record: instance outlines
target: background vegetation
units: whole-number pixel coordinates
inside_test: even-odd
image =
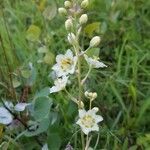
[[[17,148],[23,150],[40,149],[40,144],[47,142],[52,150],[64,149],[69,141],[78,149],[81,140],[75,142],[79,134],[73,135],[77,131],[74,119],[77,115],[77,111],[76,107],[67,97],[63,91],[58,94],[48,94],[48,87],[52,86],[53,82],[50,77],[51,68],[55,61],[55,56],[60,53],[64,53],[69,46],[66,41],[66,32],[64,28],[64,24],[65,18],[57,14],[57,8],[63,6],[63,0],[58,0],[54,1],[48,0],[0,0],[0,100],[10,100],[15,103],[18,101],[23,101],[30,102],[34,100],[38,103],[37,107],[48,109],[46,107],[48,102],[52,104],[50,112],[50,122],[44,118],[39,124],[39,128],[31,132],[25,132],[22,125],[18,125],[14,124],[15,129],[12,130],[12,126],[0,126],[0,137],[1,147],[7,149],[12,150]],[[93,104],[98,107],[104,119],[100,129],[100,141],[96,150],[102,149],[113,150],[149,150],[150,148],[150,65],[150,55],[149,48],[150,42],[149,37],[150,33],[149,30],[150,24],[149,15],[150,1],[138,0],[92,0],[88,9],[89,20],[83,31],[81,43],[84,42],[88,46],[90,39],[93,35],[100,35],[102,39],[100,47],[94,51],[99,53],[101,58],[109,67],[103,70],[94,70],[87,84],[91,91],[96,91],[98,95],[97,101]],[[35,120],[43,117],[43,111],[37,108],[37,112],[32,116]],[[74,94],[76,94],[76,83],[67,88]],[[29,118],[26,113],[21,116],[26,124]],[[93,146],[96,140],[97,135],[92,140]],[[48,100],[44,98],[49,95]]]

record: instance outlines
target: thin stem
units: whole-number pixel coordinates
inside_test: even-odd
[[[91,111],[92,105],[92,100],[90,100],[90,104],[89,108]]]
[[[99,133],[98,135],[95,146],[94,145],[94,150],[96,150],[97,146],[99,142],[99,136],[100,138]]]
[[[81,56],[85,54],[89,49],[91,49],[90,45],[86,50],[81,52],[80,55]]]
[[[82,148],[84,150],[85,146],[84,138],[84,134],[81,130],[81,136]]]
[[[67,90],[66,88],[64,89],[65,91],[71,99],[72,101],[78,104],[78,103],[77,99],[70,94]]]
[[[82,81],[81,82],[82,86],[84,84],[90,73],[92,69],[92,67],[90,66],[88,71],[86,75]]]
[[[88,135],[87,134],[86,145],[85,150],[88,150],[92,137],[91,135],[89,139]]]

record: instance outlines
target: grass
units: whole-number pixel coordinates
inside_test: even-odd
[[[97,101],[95,101],[93,105],[98,106],[104,119],[99,135],[100,135],[100,141],[97,147],[97,150],[101,149],[116,150],[135,150],[139,149],[144,150],[149,150],[150,144],[150,121],[149,117],[150,113],[150,71],[149,60],[150,56],[149,47],[150,43],[149,36],[150,35],[149,28],[150,24],[149,17],[149,13],[150,2],[142,0],[124,1],[126,0],[117,0],[112,7],[111,1],[107,0],[103,1],[97,0],[91,0],[91,4],[89,10],[89,24],[95,22],[100,22],[100,26],[93,28],[96,28],[92,34],[100,34],[102,38],[102,41],[98,51],[100,51],[100,58],[108,64],[108,68],[103,70],[96,70],[92,71],[91,77],[87,82],[87,87],[98,93]],[[33,63],[34,68],[36,68],[36,78],[31,85],[31,91],[28,97],[29,102],[34,97],[35,93],[46,87],[51,86],[52,82],[49,77],[51,67],[54,63],[54,56],[60,53],[64,53],[68,47],[68,45],[65,38],[67,34],[64,29],[64,19],[58,15],[53,19],[49,21],[45,19],[37,8],[35,3],[28,0],[24,1],[18,0],[13,1],[9,0],[2,0],[0,3],[1,7],[0,12],[0,98],[15,100],[14,90],[15,90],[17,99],[21,96],[21,90],[25,88],[28,82],[27,79],[21,76],[20,71],[29,69],[28,68],[29,61]],[[76,129],[70,124],[73,124],[77,109],[72,109],[74,105],[67,101],[67,95],[66,97],[63,92],[56,95],[49,96],[54,99],[55,109],[58,121],[56,130],[59,130],[60,136],[59,138],[54,134],[58,140],[61,136],[62,141],[61,145],[64,149],[72,135],[72,131]],[[35,141],[31,137],[31,141],[27,138],[22,137],[18,141],[14,141],[15,135],[13,132],[11,136],[8,132],[3,131],[1,138],[1,142],[6,141],[10,150],[15,149],[16,146],[23,147],[23,145],[28,145],[28,150],[32,149],[32,145]],[[27,30],[31,24],[37,25],[41,32],[41,33],[37,40],[27,40]],[[42,45],[47,45],[49,52],[47,56],[49,59],[41,64],[36,62],[41,58],[43,60],[43,54],[38,54],[37,49]],[[87,45],[91,37],[88,32],[83,32],[82,39]],[[67,89],[74,94],[76,94],[76,83]],[[18,79],[21,85],[15,89],[13,86],[13,80]],[[93,137],[92,144],[94,145],[97,138],[97,135]],[[57,5],[62,6],[62,0],[57,1]],[[50,127],[48,132],[52,132],[53,127]],[[43,139],[46,138],[42,133]],[[81,144],[79,140],[77,144]]]

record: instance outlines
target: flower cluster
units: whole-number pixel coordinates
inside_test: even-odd
[[[69,78],[69,76],[74,74],[77,76],[79,88],[79,94],[76,98],[72,97],[70,93],[68,91],[69,96],[71,96],[73,101],[77,103],[79,110],[79,119],[76,123],[80,126],[82,130],[86,135],[90,133],[92,131],[97,131],[99,130],[98,123],[102,121],[104,119],[99,115],[95,115],[98,111],[97,107],[92,108],[92,101],[97,98],[97,93],[87,92],[85,92],[85,97],[90,100],[90,106],[88,111],[86,111],[84,107],[84,103],[82,93],[82,88],[92,69],[97,68],[95,69],[107,67],[103,62],[99,61],[99,57],[93,56],[88,56],[87,52],[92,48],[98,47],[99,43],[100,45],[101,40],[100,36],[96,36],[91,39],[89,43],[89,47],[85,50],[81,48],[80,43],[80,35],[82,30],[84,26],[88,21],[88,15],[83,11],[88,7],[89,3],[89,0],[75,1],[68,0],[64,2],[64,7],[58,9],[59,13],[67,18],[65,22],[65,27],[68,33],[67,37],[68,43],[72,46],[68,49],[64,55],[60,54],[56,56],[56,64],[51,69],[55,72],[56,78],[54,82],[54,87],[53,85],[50,89],[50,93],[58,92],[65,89],[66,92],[66,86]],[[83,75],[81,76],[82,72],[81,67],[81,59],[86,61],[88,65],[89,70],[88,72],[83,79],[81,78]]]

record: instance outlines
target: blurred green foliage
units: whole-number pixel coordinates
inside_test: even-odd
[[[36,131],[32,134],[36,136],[28,137],[31,133],[23,133],[19,130],[13,131],[6,127],[0,126],[0,140],[2,148],[11,150],[16,149],[26,149],[30,150],[35,149],[40,149],[35,139],[38,138],[43,144],[47,142],[51,150],[64,149],[69,141],[72,145],[76,145],[75,149],[81,146],[80,139],[76,144],[72,138],[78,137],[77,129],[74,125],[77,112],[76,106],[71,102],[63,92],[48,97],[48,89],[44,87],[52,86],[53,82],[49,76],[51,71],[51,67],[55,62],[55,56],[60,53],[64,53],[69,46],[66,41],[66,32],[64,28],[64,23],[65,19],[57,14],[57,7],[64,5],[62,0],[50,1],[52,0],[0,0],[0,98],[9,99],[13,101],[19,100],[23,89],[29,86],[30,88],[26,101],[30,102],[39,103],[33,116],[34,120],[38,122],[40,131]],[[150,1],[138,0],[91,0],[88,10],[89,19],[88,24],[83,31],[81,43],[86,48],[90,40],[93,35],[99,35],[103,38],[97,53],[100,57],[109,67],[104,70],[94,70],[91,75],[87,83],[87,89],[98,92],[98,98],[94,103],[100,110],[104,120],[100,130],[100,140],[97,150],[101,149],[116,150],[138,150],[136,149],[146,150],[150,149],[150,83],[150,54],[149,50],[150,46],[150,22],[149,18],[150,14]],[[46,119],[45,109],[49,109],[51,119],[49,123],[42,120]],[[67,88],[74,96],[76,93],[76,83]],[[47,103],[53,101],[52,108],[46,108]],[[93,147],[98,136],[94,136],[92,141]],[[13,95],[14,91],[16,91],[16,95]],[[84,71],[86,69],[83,64]]]

